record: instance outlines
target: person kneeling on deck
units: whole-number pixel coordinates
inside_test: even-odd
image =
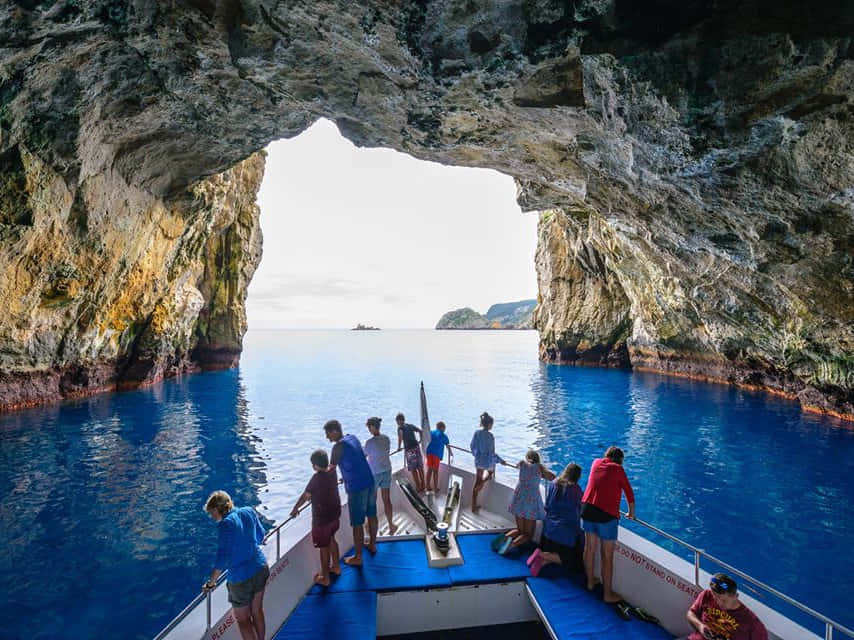
[[[546,515],[539,487],[541,478],[551,481],[555,479],[555,474],[550,470],[540,463],[540,458],[538,452],[529,449],[525,458],[518,463],[519,477],[513,496],[508,508],[509,512],[515,516],[516,527],[505,534],[510,541],[509,545],[504,544],[498,552],[503,554],[509,549],[516,548],[533,541],[537,520],[544,520]]]
[[[364,523],[367,516],[369,539],[368,548],[371,553],[375,553],[378,524],[376,508],[376,490],[374,478],[359,440],[352,434],[343,435],[341,424],[336,420],[330,420],[324,426],[327,439],[334,443],[331,455],[331,468],[340,467],[348,497],[348,507],[351,525],[353,530],[355,556],[345,558],[344,562],[353,566],[362,566],[362,550],[364,543]]]
[[[756,615],[738,599],[737,583],[726,574],[718,573],[711,578],[709,589],[702,591],[688,611],[687,618],[696,631],[680,640],[767,640],[768,636],[766,628]]]
[[[634,495],[622,465],[624,457],[623,451],[614,445],[607,449],[603,458],[594,460],[590,472],[586,489],[582,499],[582,525],[585,532],[584,562],[588,590],[593,590],[596,582],[594,571],[594,559],[601,540],[601,578],[604,590],[604,601],[611,603],[619,603],[623,598],[612,589],[613,573],[613,557],[618,531],[621,495],[625,493],[628,509],[628,517],[632,520],[635,516]]]
[[[330,586],[330,573],[340,576],[340,552],[334,536],[339,527],[341,509],[336,470],[330,468],[328,455],[325,450],[319,449],[311,454],[310,461],[315,472],[291,512],[291,517],[296,517],[299,513],[300,509],[306,502],[311,501],[312,515],[312,526],[311,533],[313,544],[319,551],[321,572],[314,575],[314,581],[323,586]]]
[[[235,508],[229,494],[224,491],[214,491],[206,501],[205,510],[217,524],[218,534],[218,549],[214,568],[203,588],[207,591],[216,588],[216,580],[223,571],[228,571],[227,592],[243,640],[265,640],[266,631],[263,604],[265,586],[270,574],[266,559],[260,548],[265,532],[255,511],[250,507]]]
[[[558,564],[568,571],[583,571],[584,535],[580,525],[580,515],[582,492],[577,483],[581,474],[581,467],[573,462],[565,467],[562,473],[548,485],[545,506],[545,516],[540,545],[527,560],[532,575],[537,576],[542,568],[551,563]]]

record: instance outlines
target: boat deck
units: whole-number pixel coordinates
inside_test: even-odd
[[[377,554],[364,553],[364,567],[355,568],[342,564],[342,574],[327,588],[314,585],[274,637],[279,640],[312,636],[326,638],[376,638],[377,604],[379,594],[403,591],[418,591],[510,582],[524,583],[531,600],[553,638],[619,637],[628,640],[654,640],[672,637],[661,627],[636,620],[626,621],[619,618],[614,607],[603,603],[599,597],[586,591],[579,577],[566,574],[558,567],[549,567],[539,578],[532,578],[525,562],[526,552],[501,557],[491,550],[490,543],[495,533],[459,535],[458,540],[465,564],[446,568],[430,568],[427,564],[423,539],[393,540],[379,543]]]
[[[481,508],[477,514],[472,513],[469,509],[461,509],[457,526],[457,532],[462,534],[478,532],[491,532],[506,531],[513,524],[510,518]],[[416,516],[404,509],[398,508],[394,511],[393,520],[397,528],[394,536],[389,536],[388,522],[384,515],[380,515],[378,530],[378,538],[384,541],[391,540],[404,536],[416,536],[421,537],[425,534],[424,521],[421,516]],[[425,497],[425,501],[436,513],[440,513],[444,507],[444,497],[439,500],[440,509],[435,508],[435,502],[430,495]],[[383,513],[380,505],[379,514]]]

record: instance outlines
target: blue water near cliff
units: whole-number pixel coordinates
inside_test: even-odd
[[[362,437],[367,416],[381,415],[388,430],[398,409],[417,421],[419,380],[425,380],[432,420],[445,420],[452,443],[467,446],[479,414],[486,409],[496,417],[495,435],[499,452],[512,461],[533,445],[556,470],[573,459],[586,467],[613,442],[626,450],[625,466],[636,491],[638,516],[701,547],[849,626],[854,623],[849,594],[854,584],[854,555],[850,547],[854,522],[854,430],[830,419],[803,414],[796,405],[764,394],[661,376],[600,369],[547,366],[537,361],[535,332],[331,331],[249,332],[240,369],[171,380],[147,390],[99,396],[83,401],[0,416],[0,609],[2,638],[150,638],[195,595],[212,562],[216,531],[201,510],[206,495],[215,488],[227,488],[240,504],[255,505],[270,523],[285,516],[311,472],[307,458],[312,449],[327,446],[321,424],[333,416]]]

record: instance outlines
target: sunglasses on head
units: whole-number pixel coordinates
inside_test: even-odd
[[[722,594],[730,591],[734,585],[730,582],[726,580],[713,577],[710,581],[710,588],[717,593]]]

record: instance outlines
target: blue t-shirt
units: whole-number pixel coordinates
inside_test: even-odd
[[[260,548],[265,532],[255,511],[250,507],[233,508],[218,524],[218,549],[214,567],[222,571],[228,570],[228,582],[241,582],[254,576],[266,563],[266,559]]]
[[[345,484],[345,488],[348,493],[354,493],[372,487],[374,483],[374,478],[364,452],[358,438],[351,434],[347,434],[333,447],[331,463],[340,469]]]
[[[550,540],[570,547],[575,545],[578,538],[581,534],[580,515],[582,492],[577,484],[562,486],[555,480],[548,484],[545,506],[546,515],[543,532]]]
[[[442,460],[445,446],[449,444],[449,440],[446,434],[437,429],[432,431],[431,432],[431,440],[426,450],[426,454],[435,456]]]

